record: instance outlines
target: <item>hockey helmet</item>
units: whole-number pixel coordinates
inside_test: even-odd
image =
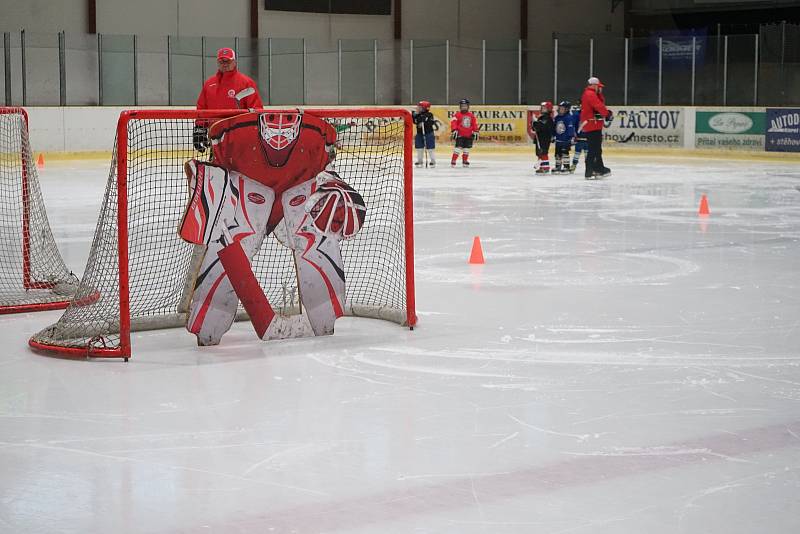
[[[551,101],[545,101],[540,104],[540,108],[542,108],[542,110],[546,110],[547,112],[551,112],[553,108],[553,105]]]
[[[459,101],[459,108],[463,110],[466,106],[466,109],[469,109],[470,103],[470,102],[468,99],[464,98]]]
[[[431,106],[431,102],[424,100],[418,102],[418,106],[424,110],[425,111],[429,111]]]
[[[562,107],[569,111],[571,107],[571,103],[568,101],[564,100],[559,103],[559,107]]]

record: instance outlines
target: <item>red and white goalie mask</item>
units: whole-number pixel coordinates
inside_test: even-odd
[[[266,148],[268,147],[274,150],[281,151],[293,145],[299,134],[302,120],[302,114],[298,112],[268,112],[262,113],[259,117],[259,123],[260,137]]]

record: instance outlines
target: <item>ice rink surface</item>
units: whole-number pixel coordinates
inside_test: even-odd
[[[218,347],[200,349],[183,329],[135,334],[132,361],[64,361],[29,352],[26,338],[59,317],[60,311],[0,318],[0,532],[160,533],[183,532],[369,533],[784,534],[800,532],[800,164],[795,163],[606,156],[614,175],[603,181],[585,181],[581,175],[534,177],[530,157],[474,155],[471,169],[423,169],[415,173],[416,271],[419,326],[413,333],[389,322],[342,318],[332,338],[265,343],[257,340],[249,324],[239,322]],[[42,173],[42,186],[54,232],[68,266],[82,272],[105,185],[108,162],[51,163]],[[466,261],[474,235],[481,236],[487,264],[471,267]],[[702,192],[708,195],[712,216],[701,220],[696,212]]]

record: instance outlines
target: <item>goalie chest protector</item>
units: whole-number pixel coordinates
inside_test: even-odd
[[[213,144],[213,163],[236,171],[273,189],[277,200],[283,191],[315,177],[327,166],[330,160],[326,145],[333,145],[336,140],[336,131],[329,123],[315,116],[292,111],[266,111],[245,113],[213,123],[208,132]]]

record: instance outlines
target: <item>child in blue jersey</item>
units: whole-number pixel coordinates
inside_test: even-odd
[[[554,120],[555,136],[555,167],[552,173],[566,173],[570,172],[570,149],[575,140],[575,133],[574,116],[570,114],[571,103],[567,101],[562,101],[558,106],[557,114]]]
[[[575,151],[572,158],[572,163],[569,169],[569,173],[573,173],[577,167],[580,159],[581,152],[586,153],[588,152],[588,143],[585,133],[581,131],[580,119],[581,107],[579,103],[572,110],[571,115],[573,119],[573,123],[575,132]]]

